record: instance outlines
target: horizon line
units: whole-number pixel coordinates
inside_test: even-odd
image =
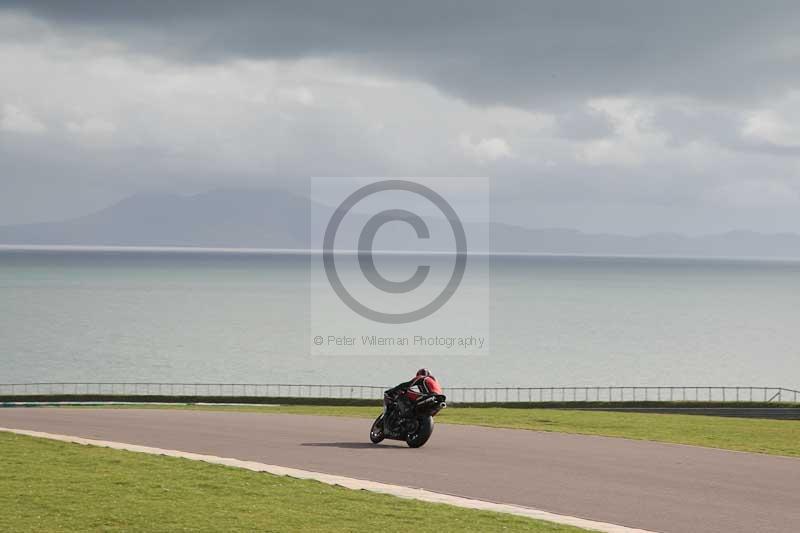
[[[0,244],[0,251],[39,251],[92,252],[155,253],[160,252],[192,254],[208,253],[252,255],[323,255],[323,249],[299,248],[222,247],[213,247],[186,245],[182,246],[138,246],[116,245],[50,245],[28,244]],[[548,252],[507,252],[474,251],[467,252],[467,256],[482,257],[548,257],[614,259],[641,259],[719,261],[766,262],[778,263],[783,262],[796,263],[800,262],[800,256],[699,256],[672,254],[599,254]],[[439,256],[456,255],[454,251],[396,250],[371,250],[371,253],[379,255],[426,256]],[[334,255],[357,255],[361,251],[353,249],[336,249]]]

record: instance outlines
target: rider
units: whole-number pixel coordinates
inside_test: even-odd
[[[393,412],[392,406],[396,401],[402,413],[409,406],[411,402],[423,395],[432,394],[441,394],[442,390],[440,385],[434,376],[426,368],[421,368],[417,372],[414,378],[406,382],[401,383],[394,387],[385,391],[384,401],[387,411],[387,419]],[[411,390],[414,387],[418,388],[419,392]]]
[[[409,381],[400,384],[386,391],[387,394],[393,396],[399,393],[407,394],[412,387],[417,386],[421,394],[441,394],[441,388],[435,377],[425,368],[421,368],[417,372],[414,378]]]

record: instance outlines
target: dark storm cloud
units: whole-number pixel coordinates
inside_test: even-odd
[[[216,1],[112,2],[98,1],[5,2],[6,6],[22,9],[59,24],[122,41],[134,49],[187,61],[210,62],[236,58],[271,58],[334,57],[359,63],[403,77],[421,80],[468,101],[481,104],[504,104],[534,108],[548,107],[554,102],[603,95],[686,95],[702,99],[745,100],[772,95],[797,84],[800,73],[800,40],[795,33],[800,24],[800,2],[685,1],[657,2],[625,1],[493,2],[455,1],[423,2],[239,2],[232,4]]]
[[[112,199],[147,191],[194,192],[219,187],[293,186],[312,175],[487,175],[492,177],[502,220],[526,226],[560,226],[610,232],[683,231],[691,233],[739,228],[800,231],[800,127],[800,2],[725,2],[560,1],[312,2],[126,1],[0,1],[0,188],[0,224],[71,217],[107,205]]]

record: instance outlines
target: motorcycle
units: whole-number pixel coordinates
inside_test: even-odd
[[[370,431],[370,439],[372,443],[377,444],[386,439],[405,441],[410,448],[418,448],[424,445],[429,439],[432,434],[434,427],[433,417],[446,407],[446,397],[442,394],[427,394],[414,397],[407,396],[393,397],[385,395],[384,409],[374,422]]]

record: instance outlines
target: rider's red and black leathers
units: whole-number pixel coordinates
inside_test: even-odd
[[[411,380],[401,383],[385,392],[384,400],[387,407],[391,405],[396,398],[402,397],[412,401],[418,399],[421,395],[434,394],[441,394],[443,390],[434,376],[429,375],[427,376],[416,376]],[[415,386],[419,392],[412,390]]]
[[[438,382],[434,376],[430,375],[426,376],[415,376],[412,380],[399,384],[385,392],[392,395],[399,393],[408,393],[409,391],[415,394],[414,391],[410,391],[410,389],[416,386],[422,395],[429,394],[441,394],[441,388]]]

